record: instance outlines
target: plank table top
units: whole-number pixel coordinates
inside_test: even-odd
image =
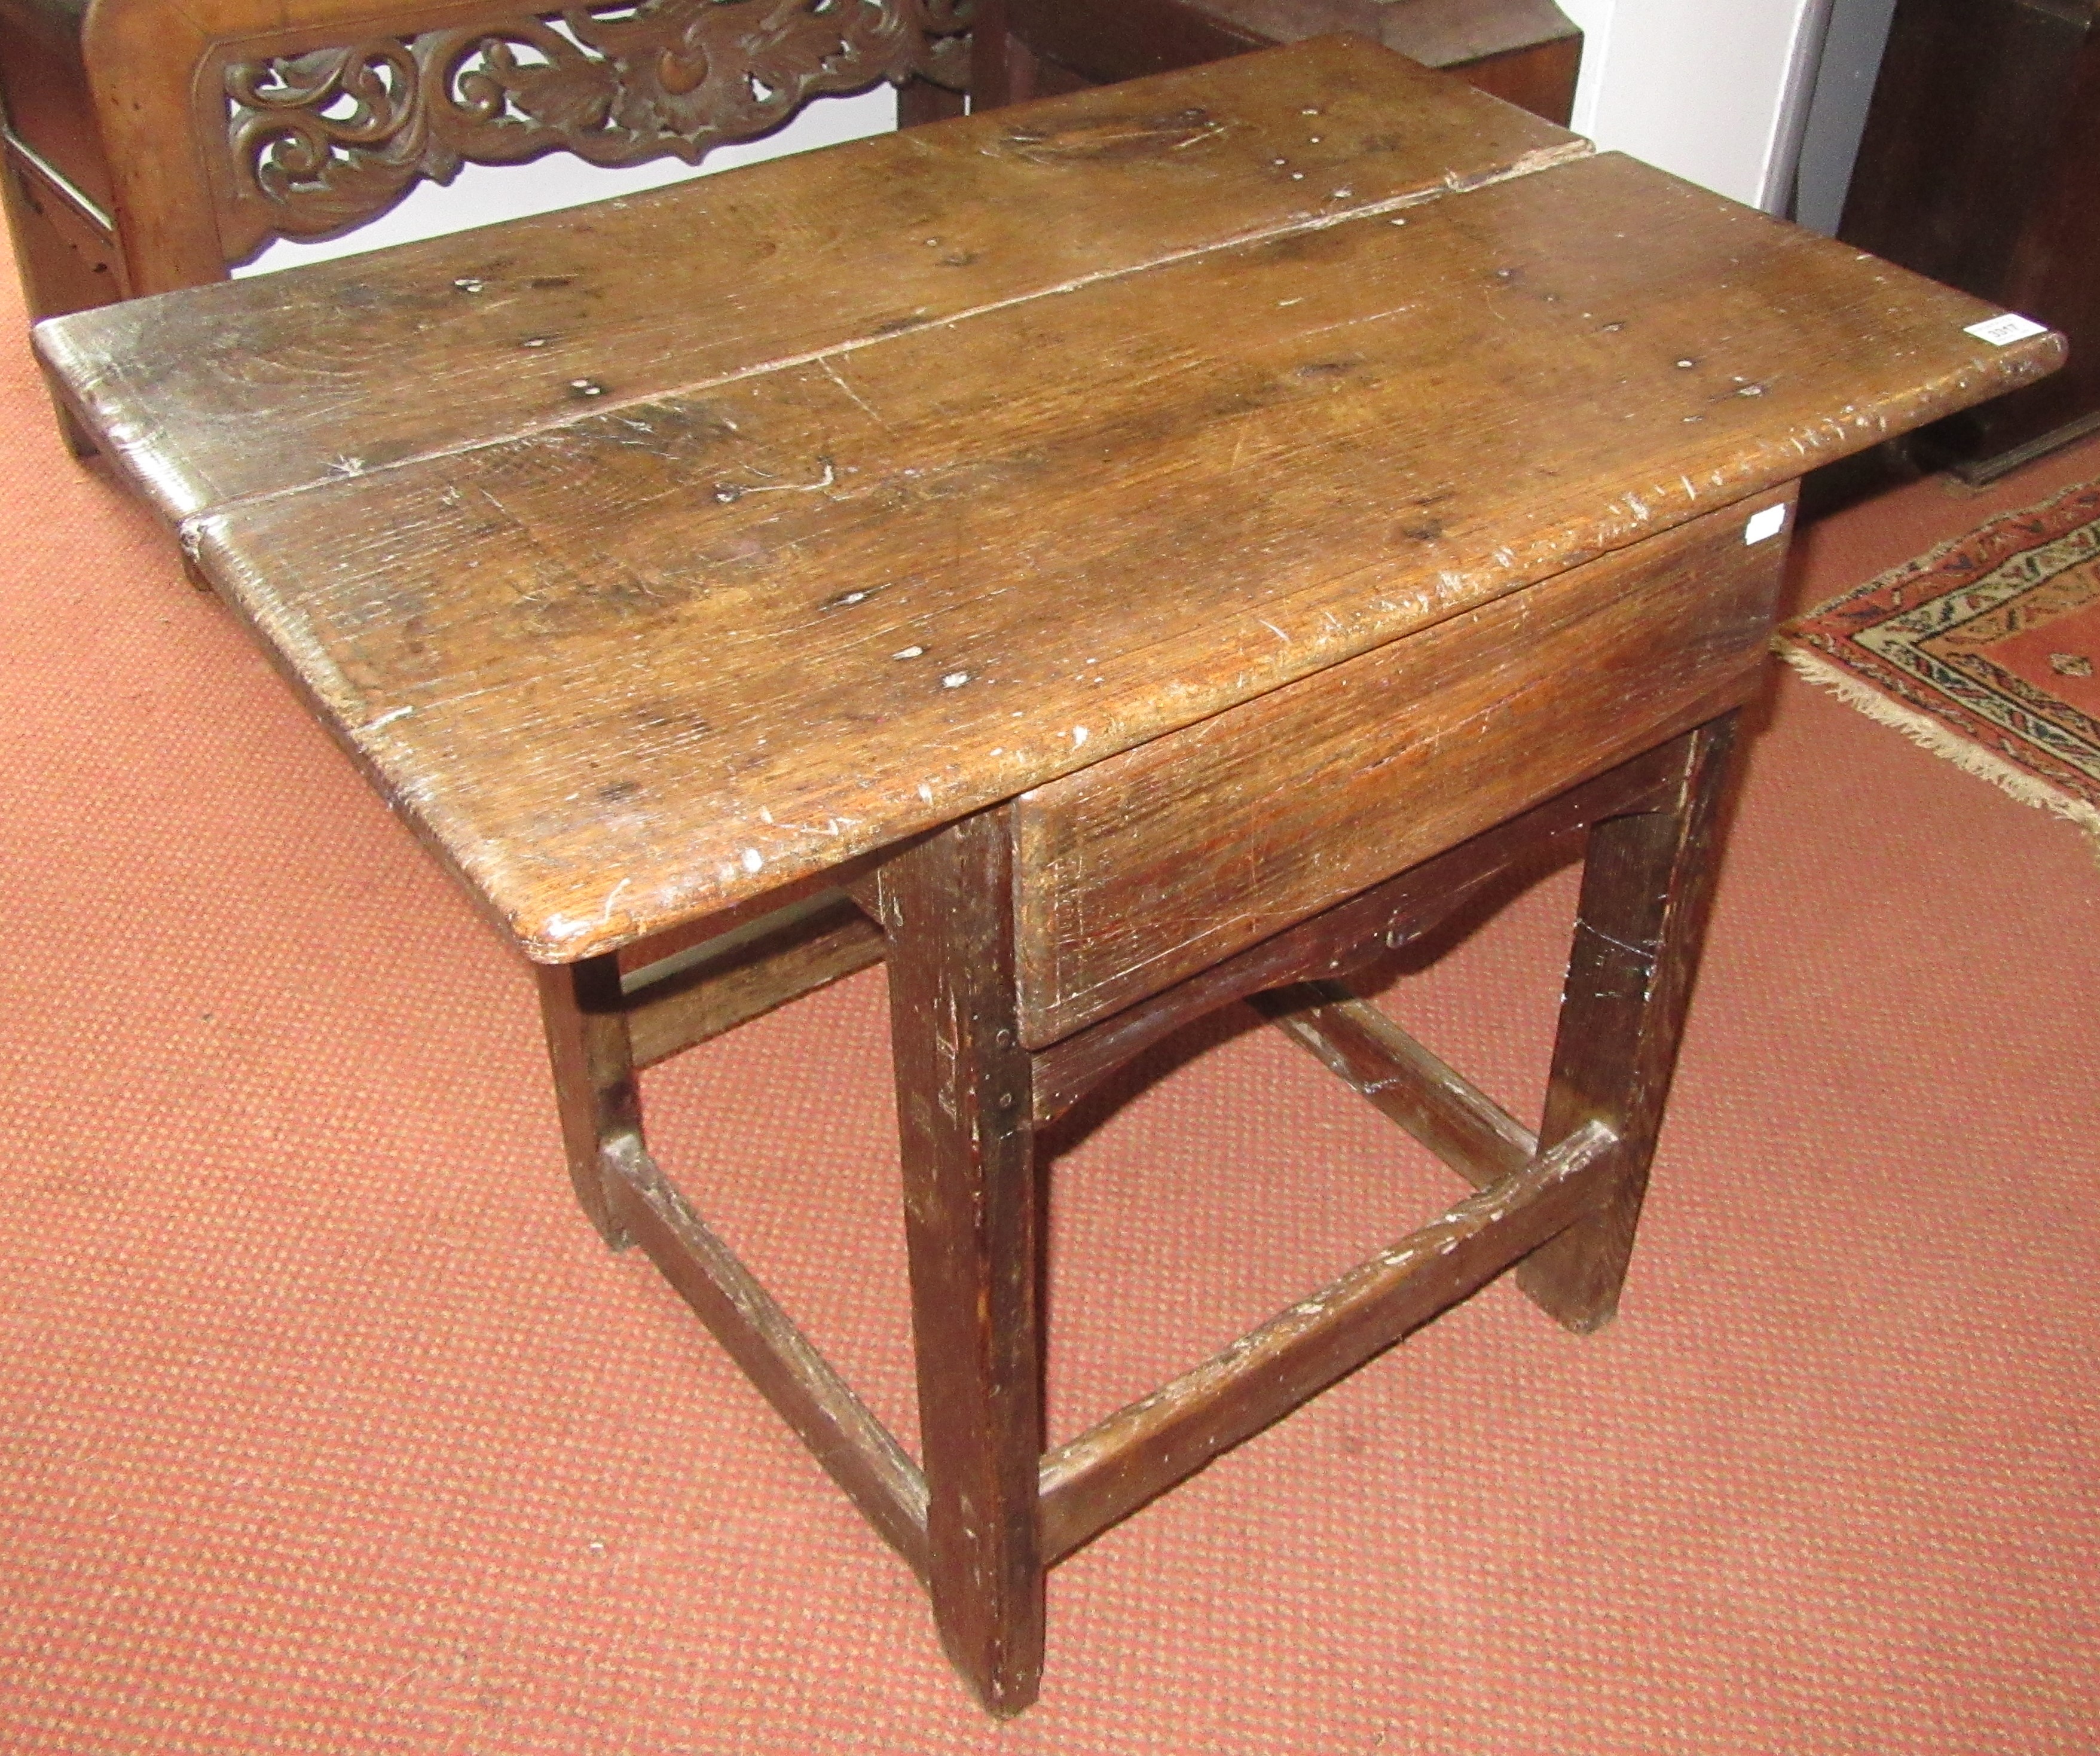
[[[37,344],[61,392],[377,785],[534,960],[569,963],[715,915],[963,817],[1720,508],[2055,367],[2062,338],[2041,332],[1998,345],[1970,331],[1994,308],[1612,154],[1364,43],[1330,39],[754,167],[660,192],[265,278],[115,306],[43,324]]]

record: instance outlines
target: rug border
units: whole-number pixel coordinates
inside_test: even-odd
[[[2090,492],[2100,497],[2100,476],[2071,483],[2045,499],[2027,505],[2005,510],[1952,536],[1942,540],[1924,554],[1896,563],[1871,577],[1789,619],[1782,626],[1783,632],[1828,614],[1854,599],[1889,585],[1904,575],[1920,575],[1935,570],[1960,547],[1979,539],[1995,539],[2001,534],[2001,527],[2018,519],[2035,518],[2050,513],[2074,496]],[[1991,564],[2001,564],[2001,556]]]
[[[2003,511],[1787,620],[1771,636],[1772,648],[1801,678],[1971,775],[1988,781],[2018,801],[2076,823],[2089,837],[2096,859],[2100,858],[2100,807],[2020,764],[2000,756],[1951,721],[1922,707],[1911,705],[1864,668],[1855,668],[1824,653],[1822,643],[1803,633],[1803,624],[1821,619],[1860,598],[1929,576],[1957,551],[1981,543],[1993,547],[2013,522],[2043,519],[2073,496],[2092,496],[2100,503],[2100,478],[2073,483],[2040,501]],[[2003,555],[1991,558],[1983,571],[2003,563]]]
[[[1779,648],[1780,655],[1805,681],[1832,694],[1875,722],[1895,730],[1917,744],[1967,773],[1992,782],[2016,800],[2076,823],[2093,839],[2095,858],[2100,858],[2100,809],[2077,799],[2000,757],[1926,713],[1907,707],[1873,685],[1804,646],[1789,644]]]

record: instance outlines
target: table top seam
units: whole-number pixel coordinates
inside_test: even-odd
[[[1367,221],[1495,187],[1592,157],[1596,148],[1585,138],[1575,138],[1524,152],[1505,165],[1470,176],[1447,171],[1442,183],[1338,212],[1252,228],[1230,236],[993,300],[896,330],[856,338],[623,399],[607,399],[492,436],[419,451],[377,465],[229,498],[183,515],[176,527],[194,555],[196,545],[188,533],[198,523],[307,494],[330,492],[403,469],[483,453],[633,409],[706,394],[722,387],[806,366],[823,365],[888,342],[898,342],[1036,302],[1262,243],[1328,231],[1352,222]]]

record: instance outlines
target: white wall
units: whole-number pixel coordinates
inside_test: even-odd
[[[1833,236],[1838,228],[1892,21],[1896,0],[1833,0],[1829,30],[1803,134],[1798,201],[1795,218],[1804,226]]]
[[[1777,209],[1789,191],[1803,108],[1829,0],[1557,0],[1563,11],[1586,33],[1573,125],[1608,149],[1624,151],[1740,201]]]

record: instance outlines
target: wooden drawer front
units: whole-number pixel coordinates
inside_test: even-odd
[[[1021,796],[1016,804],[1017,948],[1024,1042],[1042,1047],[1414,864],[1717,713],[1753,689],[1767,643],[1786,543],[1745,539],[1754,514],[1792,503],[1792,488],[1762,494],[1577,568]]]

